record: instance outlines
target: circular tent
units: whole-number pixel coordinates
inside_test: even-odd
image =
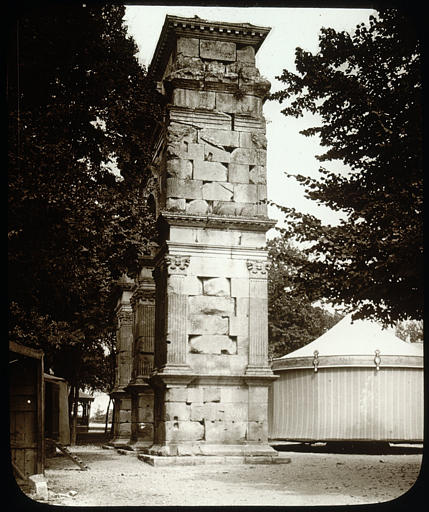
[[[423,345],[419,343],[407,343],[396,337],[391,329],[384,329],[377,323],[366,320],[352,321],[350,314],[316,340],[297,350],[273,361],[272,367],[275,374],[279,376],[270,389],[269,410],[269,438],[293,441],[332,441],[336,440],[365,441],[423,442]]]

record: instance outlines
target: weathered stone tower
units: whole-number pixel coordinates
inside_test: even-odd
[[[147,452],[153,455],[254,455],[275,453],[267,443],[267,412],[268,386],[274,377],[267,360],[267,269],[264,234],[274,223],[267,218],[266,205],[260,202],[266,199],[266,139],[262,105],[271,84],[255,68],[255,55],[270,29],[243,24],[210,22],[198,19],[167,16],[149,71],[168,101],[168,115],[157,141],[153,164],[154,174],[150,189],[155,199],[162,242],[153,263],[156,291],[155,360],[150,384],[154,390],[154,444]]]
[[[262,105],[271,85],[255,68],[255,54],[271,29],[244,24],[209,22],[201,19],[167,16],[148,72],[168,101],[167,115],[154,139],[154,154],[147,194],[158,218],[160,245],[135,284],[124,279],[118,306],[118,375],[114,395],[116,404],[114,445],[128,444],[143,450],[149,456],[206,455],[265,455],[272,459],[277,453],[267,443],[267,414],[268,386],[275,377],[267,362],[267,271],[265,233],[275,223],[267,218],[266,200],[266,136]]]

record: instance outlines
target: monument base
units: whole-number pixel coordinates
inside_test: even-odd
[[[239,465],[244,464],[286,464],[291,463],[291,459],[281,454],[276,453],[269,455],[226,455],[222,456],[218,455],[201,455],[179,456],[161,456],[139,453],[137,456],[139,460],[153,466],[185,466],[204,465],[227,464]]]

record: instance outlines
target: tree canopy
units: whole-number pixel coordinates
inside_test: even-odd
[[[369,24],[359,24],[352,34],[323,27],[319,36],[319,50],[315,54],[296,48],[296,73],[286,70],[277,78],[285,84],[285,88],[271,95],[271,99],[287,104],[282,111],[285,115],[299,117],[306,111],[317,115],[321,123],[300,132],[306,136],[318,136],[326,152],[316,157],[321,162],[331,161],[339,165],[335,172],[321,167],[318,179],[298,174],[294,176],[305,188],[305,196],[345,215],[338,225],[325,225],[317,218],[280,205],[285,215],[284,235],[305,243],[308,259],[300,266],[300,277],[310,294],[316,292],[335,304],[343,304],[359,318],[374,318],[389,324],[406,318],[419,319],[423,313],[423,208],[421,52],[418,29],[402,11],[390,9],[380,11],[369,19]]]
[[[127,34],[123,21],[124,6],[115,4],[77,4],[60,2],[46,5],[28,4],[18,12],[10,27],[8,71],[9,149],[9,264],[10,339],[42,347],[47,355],[49,364],[72,383],[78,378],[80,385],[102,386],[96,374],[88,370],[91,363],[103,357],[103,346],[115,330],[113,283],[125,272],[132,275],[138,271],[141,257],[155,235],[154,222],[143,193],[148,174],[151,136],[163,114],[161,97],[136,59],[137,45]]]
[[[316,339],[338,322],[343,317],[338,313],[330,313],[317,301],[318,295],[309,294],[298,278],[300,268],[306,260],[304,254],[281,236],[267,242],[268,255],[270,263],[268,282],[268,318],[269,340],[269,357],[280,357],[295,350]]]

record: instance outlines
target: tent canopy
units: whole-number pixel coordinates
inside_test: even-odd
[[[381,355],[404,356],[423,356],[423,343],[409,343],[402,340],[395,335],[392,328],[384,328],[376,322],[368,320],[351,320],[351,313],[345,317],[333,327],[315,340],[297,350],[277,359],[282,360],[292,358],[313,357],[315,351],[319,351],[319,356],[374,355],[375,350],[379,350]]]

